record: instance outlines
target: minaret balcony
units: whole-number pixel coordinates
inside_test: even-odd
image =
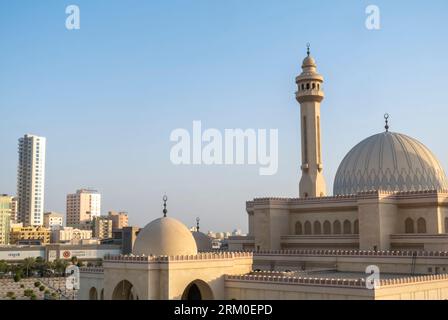
[[[311,89],[306,90],[301,90],[296,92],[296,98],[299,103],[307,101],[314,101],[321,102],[324,98],[325,96],[323,90]]]
[[[309,164],[307,163],[305,163],[301,165],[301,170],[303,171],[307,171],[309,168]]]

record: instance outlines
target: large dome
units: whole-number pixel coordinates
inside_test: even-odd
[[[406,135],[386,131],[386,132],[374,135],[364,140],[357,145],[348,153],[339,166],[334,183],[334,195],[345,195],[374,190],[393,191],[448,190],[448,183],[443,168],[431,151],[418,141]]]
[[[133,247],[133,254],[140,255],[153,255],[157,256],[164,255],[168,256],[185,255],[194,255],[198,252],[194,237],[184,224],[177,220],[169,217],[163,217],[153,221],[144,227],[144,229],[140,231]]]

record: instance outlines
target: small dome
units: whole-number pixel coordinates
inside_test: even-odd
[[[197,248],[195,240],[188,228],[178,220],[168,217],[163,217],[153,221],[147,225],[139,232],[133,248],[133,254],[140,255],[153,255],[157,256],[164,255],[170,256],[183,255],[193,255],[197,254]]]
[[[194,231],[192,234],[196,243],[196,244],[198,251],[203,252],[207,252],[212,250],[212,240],[210,237],[203,233],[202,232]]]
[[[313,57],[312,56],[307,56],[304,60],[303,59],[302,68],[307,68],[312,67],[316,68],[317,66],[315,61]]]
[[[448,183],[442,166],[430,150],[417,140],[402,134],[390,132],[384,132],[367,138],[354,147],[345,157],[338,168],[334,183],[334,195],[344,195],[370,191],[398,191],[448,190]]]

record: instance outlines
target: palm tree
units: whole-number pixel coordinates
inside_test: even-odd
[[[68,261],[61,259],[56,259],[55,261],[54,259],[53,266],[54,270],[58,272],[59,273],[64,273],[66,268],[68,265]]]
[[[29,273],[30,269],[34,269],[36,262],[35,258],[29,257],[31,258],[25,258],[22,263],[23,268],[26,269],[26,273],[27,277],[29,277]]]

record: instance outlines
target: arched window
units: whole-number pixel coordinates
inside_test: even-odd
[[[408,217],[405,221],[405,233],[407,234],[411,234],[415,232],[414,229],[414,223],[413,219],[409,218]]]
[[[333,233],[336,234],[341,234],[341,224],[339,220],[335,220],[337,221],[334,221],[333,226]]]
[[[301,86],[302,91],[303,90],[305,89],[305,85],[303,83]]]
[[[343,226],[343,233],[346,234],[350,234],[352,233],[351,222],[349,220],[345,220]]]
[[[354,225],[354,234],[359,234],[359,220],[355,220]]]
[[[306,89],[309,90],[310,89],[310,85],[308,82],[306,85]]]
[[[314,82],[312,85],[312,89],[315,89],[316,88],[316,84]]]
[[[329,221],[325,221],[323,225],[323,230],[324,234],[331,234],[331,223]]]
[[[319,235],[321,234],[321,223],[319,221],[315,221],[314,224],[314,234]]]
[[[417,222],[417,232],[420,233],[426,233],[426,222],[424,218],[419,218]]]
[[[312,234],[312,230],[311,223],[308,221],[306,221],[304,226],[305,232],[306,235],[310,235]]]
[[[89,292],[89,300],[98,300],[98,296],[97,289],[94,287],[92,287]]]
[[[301,235],[303,234],[302,227],[302,223],[300,222],[296,222],[295,227],[295,234],[297,235]]]
[[[318,82],[317,87],[317,89],[320,90],[320,84]]]

